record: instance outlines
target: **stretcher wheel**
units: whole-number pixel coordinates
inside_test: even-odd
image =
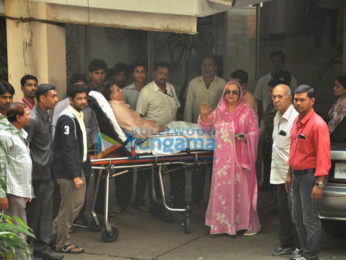
[[[190,232],[191,234],[191,217],[189,216],[185,216],[183,225],[184,227],[184,232],[189,234]]]
[[[111,242],[115,241],[118,237],[119,233],[118,228],[114,227],[116,226],[111,225],[111,232],[107,232],[106,228],[103,228],[101,231],[101,236],[103,241],[106,242]]]

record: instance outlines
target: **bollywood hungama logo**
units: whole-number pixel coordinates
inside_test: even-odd
[[[174,154],[181,151],[190,151],[201,150],[212,151],[216,149],[216,143],[214,137],[215,132],[214,128],[209,128],[206,130],[202,128],[194,128],[190,127],[186,128],[172,128],[160,133],[154,134],[153,130],[145,127],[139,129],[133,128],[131,132],[127,134],[128,141],[127,144],[127,148],[130,152],[132,145],[134,150],[142,153],[147,152],[149,153],[154,151],[158,154],[163,154],[165,155]],[[144,139],[138,136],[148,136],[148,138]]]

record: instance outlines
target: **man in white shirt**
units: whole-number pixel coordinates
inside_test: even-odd
[[[287,162],[289,157],[290,143],[290,132],[295,119],[298,115],[298,113],[294,108],[291,102],[292,98],[291,90],[289,86],[284,84],[279,84],[273,88],[272,97],[274,106],[278,110],[274,118],[272,139],[273,137],[272,155],[270,183],[277,186],[277,201],[280,225],[279,238],[280,242],[280,246],[273,251],[272,255],[276,256],[278,255],[291,254],[296,247],[298,247],[299,243],[295,230],[295,228],[292,222],[289,207],[289,196],[286,192],[284,184],[288,170]],[[291,259],[295,259],[293,254]]]
[[[262,114],[266,111],[268,106],[271,102],[267,94],[267,89],[269,81],[273,79],[274,74],[278,71],[283,70],[285,63],[285,53],[279,50],[271,52],[270,56],[271,62],[271,72],[268,73],[262,76],[258,81],[255,88],[254,95],[257,101],[261,103],[261,110]],[[292,74],[290,84],[292,91],[293,89],[294,91],[297,86],[297,82],[294,76]],[[262,126],[261,125],[261,130],[263,130]]]
[[[174,86],[167,82],[169,75],[169,64],[163,62],[159,62],[154,68],[153,75],[154,80],[146,85],[141,91],[138,98],[136,107],[136,111],[144,117],[146,117],[157,122],[158,125],[165,125],[172,121],[176,121],[176,115],[177,111],[180,106],[180,103],[177,97]]]
[[[0,186],[0,210],[3,210],[3,214],[13,218],[18,217],[27,225],[27,219],[25,210],[27,202],[30,202],[34,196],[34,191],[32,185],[32,161],[30,155],[30,151],[26,139],[28,134],[23,128],[29,124],[30,120],[29,108],[24,104],[17,102],[10,105],[6,114],[9,123],[0,130],[0,142],[1,146],[0,167],[2,167],[0,173],[6,182],[7,189],[3,190]],[[27,249],[25,248],[21,250],[17,249],[12,259],[25,259],[23,252]],[[25,241],[27,236],[23,233],[17,234]],[[22,226],[14,219],[14,223],[19,226]],[[7,157],[3,155],[4,151],[7,155]]]
[[[200,107],[201,103],[206,102],[211,109],[215,109],[221,96],[226,82],[225,80],[221,78],[216,76],[217,66],[216,61],[214,56],[208,55],[202,59],[201,69],[202,75],[195,78],[191,80],[188,87],[185,105],[184,112],[184,121],[190,122],[197,123],[197,119],[200,113]]]
[[[153,75],[153,81],[149,83],[140,91],[136,107],[136,111],[142,115],[142,116],[155,121],[159,125],[166,125],[172,121],[175,121],[178,108],[180,107],[180,103],[177,97],[174,86],[168,82],[169,72],[169,64],[164,62],[159,62],[154,66]],[[180,170],[175,172],[170,173],[171,189],[171,194],[173,198],[175,207],[185,207],[185,180],[184,171]],[[152,210],[156,211],[157,207],[154,206],[152,202]],[[155,214],[162,214],[161,210],[158,212],[152,212]]]
[[[216,59],[214,55],[208,55],[203,57],[201,65],[201,69],[202,75],[195,78],[190,81],[187,92],[184,111],[184,121],[196,123],[200,112],[200,107],[201,103],[206,102],[211,109],[215,109],[222,94],[226,81],[220,77],[216,76],[217,67],[217,63]],[[203,198],[204,187],[205,173],[205,166],[200,166],[197,170],[199,174],[192,174],[192,200],[195,202],[200,202]]]

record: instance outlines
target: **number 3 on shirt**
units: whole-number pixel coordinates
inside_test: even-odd
[[[65,132],[64,133],[65,135],[69,135],[70,130],[69,132],[69,126],[64,126]]]

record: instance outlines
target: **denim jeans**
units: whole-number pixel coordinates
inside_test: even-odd
[[[300,243],[300,248],[302,251],[301,255],[310,260],[314,260],[318,259],[318,254],[320,246],[321,228],[321,222],[319,218],[320,202],[312,202],[311,194],[316,180],[314,174],[314,170],[297,171],[293,171],[292,178],[292,219],[294,224],[295,224]]]

